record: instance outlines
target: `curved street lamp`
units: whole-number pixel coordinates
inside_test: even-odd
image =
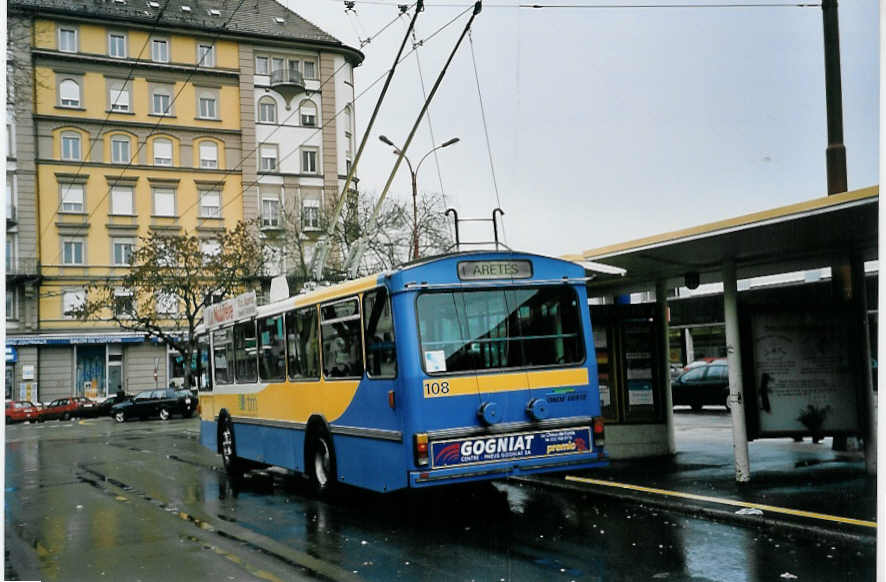
[[[456,137],[444,142],[428,151],[419,161],[414,167],[408,157],[404,153],[403,157],[407,163],[411,174],[412,186],[413,208],[413,228],[412,255],[411,259],[414,260],[419,257],[419,243],[417,217],[417,173],[422,163],[429,155],[435,151],[452,145],[460,141],[460,138]],[[401,151],[390,139],[383,135],[379,135],[379,140],[393,148],[395,154],[399,155]]]

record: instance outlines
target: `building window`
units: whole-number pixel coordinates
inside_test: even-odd
[[[79,161],[81,158],[81,138],[79,134],[72,132],[65,132],[61,134],[61,156],[63,160],[70,160]]]
[[[199,157],[200,167],[203,168],[213,169],[218,167],[218,147],[216,143],[211,141],[202,141],[199,146]]]
[[[18,319],[17,304],[17,296],[16,289],[6,288],[6,320],[14,320]]]
[[[175,190],[170,188],[153,188],[154,216],[159,216],[172,217],[176,216]]]
[[[215,67],[215,55],[214,46],[210,44],[197,44],[197,59],[198,66],[211,67]]]
[[[204,190],[200,192],[200,216],[203,218],[219,218],[221,215],[220,192],[216,190]]]
[[[128,137],[120,136],[115,136],[111,138],[111,143],[112,163],[129,163],[131,159],[130,150],[130,140]]]
[[[85,242],[81,239],[69,239],[67,240],[63,240],[63,264],[68,265],[80,265],[84,264],[84,248]]]
[[[302,173],[313,174],[317,174],[317,150],[303,149],[301,153],[302,163]]]
[[[133,294],[131,290],[122,288],[118,288],[114,290],[114,313],[119,317],[130,317],[133,315],[134,307]]]
[[[319,200],[304,200],[302,210],[302,220],[303,230],[308,231],[320,230],[320,204]]]
[[[173,145],[171,140],[163,138],[156,138],[153,142],[153,163],[157,166],[172,166],[173,162]]]
[[[130,112],[130,93],[125,81],[116,83],[109,90],[109,98],[110,110],[116,112]]]
[[[152,96],[152,113],[156,115],[171,115],[171,95],[164,90],[162,91],[155,90]]]
[[[6,126],[7,142],[7,157],[15,158],[15,143],[14,124],[7,122]]]
[[[271,75],[280,75],[284,68],[284,59],[280,57],[272,57],[271,62]]]
[[[117,58],[126,58],[127,54],[126,45],[126,35],[123,33],[113,32],[109,34],[108,41],[108,52],[109,56]]]
[[[277,117],[277,110],[276,103],[271,97],[263,97],[259,102],[259,122],[276,123]]]
[[[264,56],[256,56],[255,70],[255,74],[260,75],[267,75],[269,71],[268,70],[268,57]]]
[[[263,171],[277,171],[278,150],[278,146],[274,144],[268,144],[266,145],[262,145],[260,149],[260,169]]]
[[[278,196],[263,198],[262,201],[262,228],[278,228],[280,225],[280,201]]]
[[[305,79],[316,79],[316,69],[314,61],[303,61],[303,75]]]
[[[64,79],[59,85],[59,89],[60,105],[64,107],[79,107],[81,102],[80,95],[80,87],[78,83],[71,79]]]
[[[113,264],[120,266],[130,266],[135,243],[133,239],[116,239],[112,241],[113,260]]]
[[[199,99],[199,116],[202,118],[217,119],[216,106],[216,99],[213,97],[205,97],[201,96]]]
[[[305,100],[300,104],[300,111],[301,125],[311,127],[316,126],[316,106],[313,102]]]
[[[151,44],[151,55],[152,61],[163,63],[169,62],[169,42],[165,39],[152,39]]]
[[[7,172],[6,177],[6,215],[7,219],[16,220],[16,214],[15,175]]]
[[[61,184],[61,192],[62,212],[79,213],[84,213],[84,190],[82,184]]]
[[[132,186],[114,186],[111,190],[111,215],[134,215],[134,192]]]
[[[210,257],[218,255],[220,251],[220,242],[213,240],[210,240],[201,242],[201,253],[206,257]]]
[[[73,27],[60,27],[58,34],[58,51],[65,52],[76,53],[78,49],[77,46],[77,29]]]
[[[16,234],[7,234],[6,239],[6,273],[15,273],[18,271],[18,267],[16,259]]]
[[[156,310],[158,314],[173,315],[178,312],[178,300],[176,296],[172,294],[162,293],[158,293],[156,300]]]
[[[66,319],[73,319],[74,317],[71,313],[73,310],[81,306],[85,299],[85,292],[82,290],[70,290],[63,292],[62,301],[62,307],[63,317]]]

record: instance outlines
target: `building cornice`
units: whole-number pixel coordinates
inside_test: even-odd
[[[180,131],[185,131],[195,133],[202,133],[240,135],[242,132],[238,129],[228,129],[212,127],[191,126],[181,125],[158,125],[154,123],[119,120],[54,115],[40,114],[34,114],[34,119],[40,121],[58,121],[76,124],[93,124],[107,126],[129,127],[150,129],[159,131],[162,130],[169,132]],[[169,116],[164,116],[164,119],[169,119]]]
[[[89,53],[71,53],[45,49],[33,48],[32,52],[33,56],[69,61],[121,66],[127,68],[138,68],[154,70],[177,72],[188,74],[196,73],[201,75],[220,76],[235,78],[239,78],[239,71],[235,69],[216,67],[195,68],[192,64],[158,63],[148,60],[125,58],[127,59],[115,58]]]
[[[132,164],[128,165],[97,162],[70,161],[50,159],[37,159],[36,164],[77,167],[89,167],[104,168],[118,170],[125,167],[126,171],[133,170],[143,170],[155,172],[171,172],[179,174],[186,173],[193,173],[215,175],[223,175],[212,182],[223,182],[229,175],[240,175],[243,170],[207,169],[194,167],[172,166],[163,166]],[[64,174],[56,173],[60,178],[64,176],[74,176],[78,174]],[[113,178],[116,180],[124,180],[127,178]],[[78,175],[85,180],[87,176]],[[109,180],[111,176],[106,176]]]

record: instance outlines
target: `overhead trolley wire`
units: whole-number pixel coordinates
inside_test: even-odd
[[[489,160],[491,174],[498,208],[501,208],[502,203],[496,178],[493,156],[485,112],[484,102],[480,85],[479,77],[472,37],[469,31],[468,36],[469,42],[479,101]],[[507,239],[503,221],[502,222],[502,231],[503,239]],[[493,220],[495,219],[493,214]]]
[[[665,9],[674,8],[778,8],[787,7],[792,8],[796,7],[800,8],[821,7],[821,3],[749,3],[741,2],[739,3],[664,3],[636,3],[578,4],[526,4],[522,3],[502,4],[484,4],[484,8],[514,8],[539,9],[549,8],[558,9],[630,9],[661,8]],[[355,0],[355,3],[378,6],[395,6],[395,3],[376,0]],[[426,7],[437,7],[460,8],[470,5],[459,3],[442,3],[425,4]]]
[[[471,5],[426,37],[420,41],[422,44],[428,42],[454,23],[460,17],[474,7]],[[300,147],[306,144],[322,130],[322,125],[303,141],[296,145],[284,156],[279,159],[279,163],[288,158],[298,151]],[[240,198],[245,194],[246,190],[260,184],[258,179],[241,187],[241,191],[222,206],[223,209]],[[388,74],[389,70],[385,70],[372,83],[363,90],[354,98],[353,103],[364,96]],[[347,105],[323,122],[324,124],[332,121],[345,111]],[[415,49],[412,49],[400,58],[397,64],[401,63],[409,57]],[[189,210],[196,205],[196,203],[187,209]]]
[[[298,112],[297,107],[263,139],[266,141],[259,142],[256,138],[256,146],[245,155],[241,156],[241,160],[234,168],[220,171],[226,177],[236,172],[242,167],[243,163],[259,150],[260,146],[267,143],[267,139],[272,136],[282,127]],[[323,129],[324,125],[341,115],[347,107],[347,103],[343,108],[318,126],[304,141],[298,144],[285,156],[278,159],[278,164],[287,159],[301,147],[306,144]],[[259,184],[258,179],[244,186],[241,184],[241,192],[221,207],[222,210],[227,207],[229,203],[242,197],[246,190]],[[407,12],[401,12],[392,20],[369,38],[376,38]],[[320,88],[330,81],[334,79],[336,74],[346,65],[344,61],[331,75],[321,82]],[[353,103],[381,80],[386,71],[368,87],[361,92],[351,103]],[[200,200],[196,200],[192,205],[186,208],[182,215],[194,208]],[[415,4],[408,8],[413,8]]]

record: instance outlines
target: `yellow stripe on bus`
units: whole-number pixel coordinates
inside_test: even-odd
[[[581,386],[588,384],[588,373],[586,368],[568,369],[464,376],[428,379],[423,381],[423,394],[425,398],[460,396],[482,393],[490,393],[525,390],[530,388],[534,389]]]
[[[205,419],[215,418],[220,410],[226,409],[231,415],[245,417],[296,422],[306,422],[312,414],[322,414],[328,422],[334,422],[343,414],[352,401],[359,385],[359,379],[327,382],[320,381],[272,384],[258,392],[238,394],[206,394],[200,396],[202,415]]]

